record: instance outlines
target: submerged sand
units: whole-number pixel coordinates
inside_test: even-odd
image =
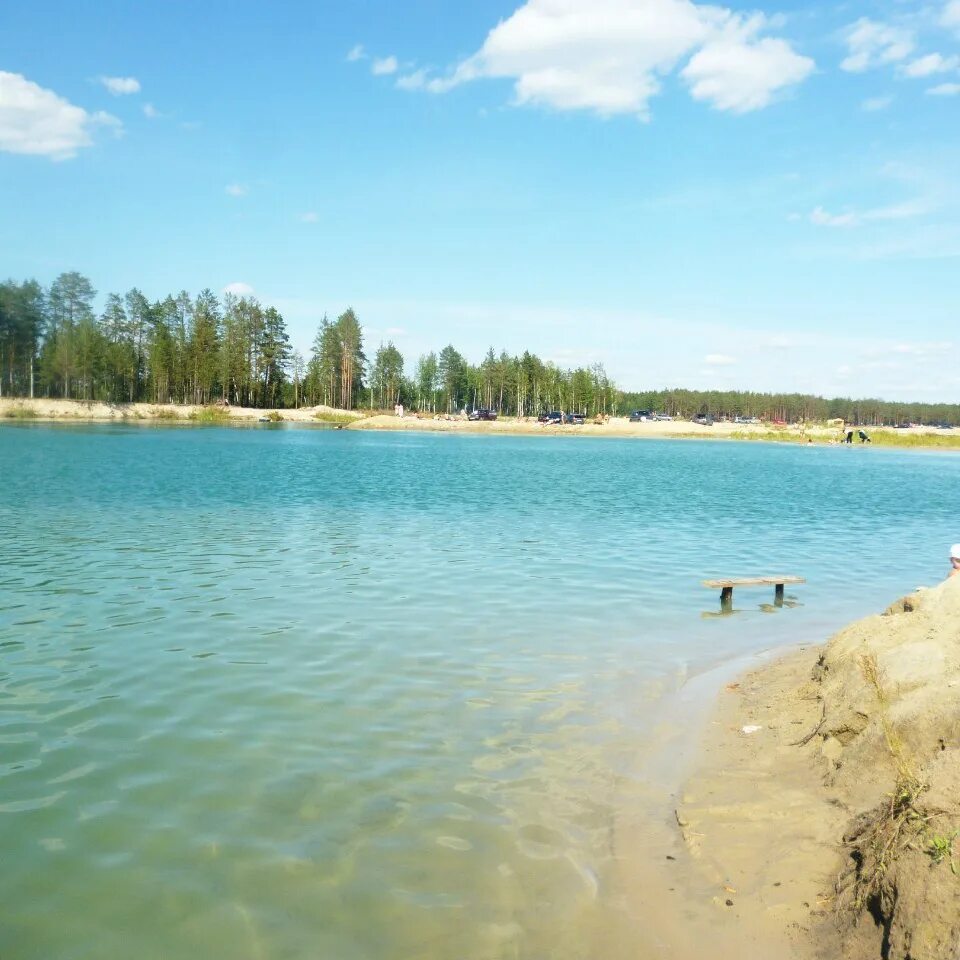
[[[840,632],[823,647],[791,653],[726,685],[676,806],[673,826],[679,851],[671,852],[666,832],[634,829],[634,843],[661,864],[651,870],[634,868],[634,912],[653,918],[646,928],[663,957],[680,958],[741,956],[810,958],[948,960],[960,957],[960,577],[934,588],[915,592],[880,615],[865,618]]]

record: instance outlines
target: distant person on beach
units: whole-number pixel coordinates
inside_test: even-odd
[[[852,444],[853,440],[853,431],[847,431],[845,438],[841,441],[848,444]]]
[[[960,543],[952,545],[950,553],[951,569],[948,578],[960,576]]]
[[[863,430],[859,430],[858,433],[861,443],[868,443],[872,442],[869,436]]]

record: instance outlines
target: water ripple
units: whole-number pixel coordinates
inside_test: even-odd
[[[0,818],[5,828],[0,954],[60,957],[140,955],[149,959],[332,956],[349,960],[592,956],[586,922],[617,894],[604,888],[617,795],[656,719],[658,702],[690,673],[719,659],[826,632],[941,572],[944,544],[953,542],[960,458],[747,445],[375,436],[330,432],[0,426],[0,456],[11,469],[0,514],[0,543],[8,546],[0,586]],[[717,606],[698,581],[772,566],[807,575],[796,609],[763,612],[769,597],[743,592],[737,618],[700,618]],[[851,595],[850,569],[871,571]]]

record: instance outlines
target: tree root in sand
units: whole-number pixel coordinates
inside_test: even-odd
[[[899,784],[887,802],[858,818],[844,838],[849,859],[837,882],[838,921],[843,957],[858,960],[878,957],[891,960],[956,960],[960,955],[960,883],[954,858],[953,839],[960,835],[960,814],[954,791],[952,811],[932,806],[927,785],[916,782]],[[953,757],[941,764],[938,779],[952,781],[951,792],[959,785],[960,754],[953,750]]]

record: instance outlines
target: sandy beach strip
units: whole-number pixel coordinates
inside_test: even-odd
[[[686,420],[632,422],[626,417],[611,417],[602,423],[587,422],[581,425],[545,425],[532,418],[504,417],[492,422],[470,421],[461,416],[411,415],[401,417],[360,410],[347,411],[323,406],[271,411],[255,408],[136,403],[120,404],[67,400],[0,398],[0,420],[67,422],[168,422],[189,421],[252,424],[268,416],[290,424],[333,424],[349,430],[434,433],[491,436],[551,436],[601,438],[755,440],[818,445],[838,443],[840,429],[821,425],[774,427],[768,424],[739,424],[718,421],[709,427]],[[946,430],[929,427],[913,427],[902,430],[869,428],[876,445],[954,445],[960,450],[960,430]]]
[[[631,847],[642,855],[621,858],[629,889],[636,891],[632,911],[651,916],[664,957],[693,960],[709,942],[712,956],[827,957],[855,960],[871,958],[952,960],[960,955],[960,577],[910,595],[883,612],[848,626],[822,647],[796,651],[725,683],[675,807],[671,829],[678,841],[671,851],[666,831],[634,830]],[[651,848],[659,852],[652,862],[644,858]]]

